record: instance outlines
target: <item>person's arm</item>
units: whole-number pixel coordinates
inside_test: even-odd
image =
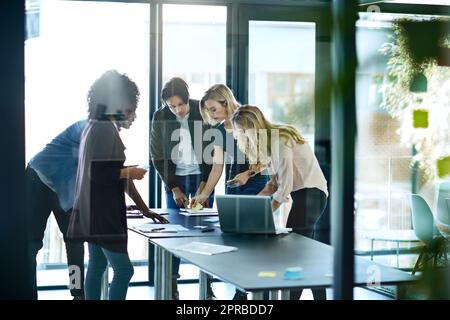
[[[206,182],[205,181],[201,181],[196,192],[196,195],[202,194],[201,193],[206,185]]]
[[[273,211],[279,208],[280,205],[289,201],[289,194],[293,191],[294,177],[294,163],[295,159],[293,156],[293,148],[284,145],[280,152],[279,161],[277,161],[277,166],[278,167],[274,168],[277,187],[275,192],[272,195],[272,199]]]
[[[166,223],[170,222],[169,221],[160,215],[151,211],[145,203],[141,197],[133,181],[129,179],[128,179],[125,184],[125,190],[126,192],[135,203],[137,207],[142,213],[145,216],[152,219],[155,222]]]
[[[254,165],[251,165],[249,169],[238,174],[233,178],[227,181],[227,184],[231,183],[237,186],[241,186],[246,184],[250,178],[265,170],[267,166],[263,166],[262,164],[258,164]]]
[[[278,187],[277,181],[276,179],[276,175],[275,175],[271,177],[271,178],[267,183],[263,189],[258,194],[258,195],[267,196],[271,196],[277,191]]]
[[[138,168],[134,166],[129,166],[131,167],[125,167],[120,169],[120,179],[135,180],[142,180],[145,175],[147,171],[148,170],[146,170],[142,168]]]
[[[163,181],[166,186],[171,190],[177,186],[175,175],[175,166],[171,160],[169,151],[166,150],[166,145],[169,141],[170,137],[166,136],[168,121],[162,119],[158,116],[158,112],[156,112],[153,117],[151,128],[151,159],[154,166],[160,177]]]
[[[182,190],[178,186],[171,189],[173,196],[173,198],[175,202],[178,207],[187,207],[188,202],[188,198]]]
[[[278,201],[274,199],[272,201],[272,210],[274,213],[277,209],[278,210],[281,205],[282,204]]]
[[[219,181],[223,171],[224,165],[224,152],[222,148],[218,146],[214,146],[213,165],[207,181],[202,188],[200,193],[195,197],[191,199],[190,206],[193,207],[198,203],[202,204],[206,203],[210,195]]]

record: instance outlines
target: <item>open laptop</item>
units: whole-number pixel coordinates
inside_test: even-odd
[[[237,195],[216,195],[217,206],[221,230],[225,233],[267,234],[276,234],[287,233],[293,229],[290,228],[276,228],[275,225],[272,210],[271,199],[269,196]]]

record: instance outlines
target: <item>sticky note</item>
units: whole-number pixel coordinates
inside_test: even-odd
[[[302,269],[301,267],[292,267],[286,269],[284,275],[284,279],[291,280],[298,280],[303,278]]]
[[[427,110],[422,109],[418,109],[413,111],[413,127],[416,128],[428,128],[428,116],[429,114]]]
[[[443,178],[450,175],[450,156],[446,156],[437,160],[437,173],[440,178]]]
[[[276,277],[276,272],[270,271],[263,271],[258,273],[258,277]]]
[[[420,93],[427,92],[428,84],[428,82],[426,77],[423,73],[419,73],[415,75],[414,75],[410,83],[410,92]]]

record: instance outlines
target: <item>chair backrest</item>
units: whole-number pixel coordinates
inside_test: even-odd
[[[449,200],[446,199],[450,199],[450,181],[446,181],[439,184],[438,189],[437,196],[436,217],[437,221],[441,224],[448,225],[446,226],[450,225],[450,209],[448,205]]]
[[[423,242],[427,244],[431,244],[433,240],[435,233],[436,226],[435,228],[433,213],[425,200],[421,196],[416,194],[413,194],[408,197],[410,197],[410,201],[412,216],[412,222],[414,231],[417,237]]]

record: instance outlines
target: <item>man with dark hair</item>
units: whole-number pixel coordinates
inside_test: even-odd
[[[187,206],[189,202],[189,196],[193,197],[200,193],[208,178],[211,168],[203,159],[203,153],[207,144],[202,140],[203,133],[209,126],[204,122],[199,109],[199,101],[189,98],[188,86],[184,80],[178,77],[174,77],[164,84],[161,94],[162,107],[154,113],[151,129],[151,143],[152,161],[154,166],[165,185],[166,195],[166,207],[174,209]],[[173,298],[178,300],[177,282],[180,259],[173,258]],[[214,194],[210,195],[208,206],[212,206]]]

